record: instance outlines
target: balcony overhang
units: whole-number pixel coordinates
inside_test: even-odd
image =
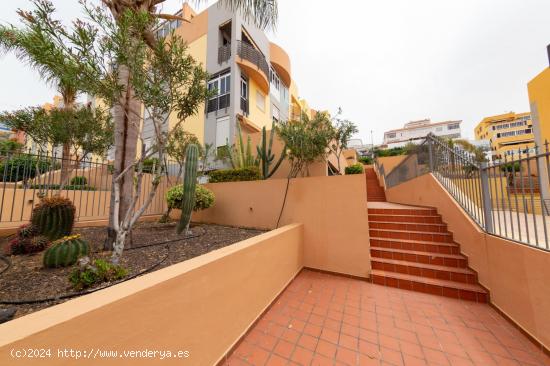
[[[287,53],[279,46],[275,44],[270,42],[270,60],[272,65],[279,75],[281,79],[286,86],[291,86],[291,66],[289,57]]]
[[[235,59],[236,62],[257,85],[265,94],[269,94],[269,84],[268,75],[265,75],[262,69],[257,66],[253,63],[239,56],[236,56]]]
[[[252,133],[261,131],[261,128],[254,123],[249,119],[243,115],[241,114],[237,114],[237,118],[240,123],[241,127],[243,128],[248,132]]]

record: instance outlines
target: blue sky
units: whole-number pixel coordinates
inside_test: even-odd
[[[524,112],[529,110],[526,83],[549,65],[545,46],[550,43],[550,0],[396,0],[380,1],[338,0],[279,0],[280,18],[276,32],[270,34],[271,39],[286,49],[291,58],[293,77],[298,84],[301,96],[307,99],[312,107],[334,111],[339,107],[343,108],[344,116],[356,122],[361,130],[357,136],[370,143],[370,129],[376,143],[381,142],[385,130],[399,127],[411,120],[430,118],[434,121],[463,119],[463,135],[473,137],[473,128],[484,116],[512,111]],[[22,65],[11,55],[2,55],[0,72],[0,110],[12,109],[28,105],[37,105],[51,100],[55,92],[43,83],[34,71]],[[29,7],[27,0],[0,2],[0,22],[16,22],[15,9]],[[78,3],[73,0],[53,0],[62,19],[70,20],[80,15]],[[181,4],[181,0],[167,0],[162,12],[175,12]]]

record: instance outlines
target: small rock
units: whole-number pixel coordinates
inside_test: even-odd
[[[9,308],[7,309],[0,309],[0,324],[8,321],[12,319],[14,316],[16,312],[16,309],[14,308]]]

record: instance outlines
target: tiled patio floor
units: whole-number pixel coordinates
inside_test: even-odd
[[[226,365],[442,365],[550,365],[550,359],[539,350],[522,334],[488,305],[380,286],[353,279],[303,270],[248,334],[226,361]]]

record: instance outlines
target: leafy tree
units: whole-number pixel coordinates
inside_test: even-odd
[[[342,109],[339,109],[337,115],[332,119],[333,131],[332,141],[329,145],[330,152],[336,157],[337,163],[338,174],[342,174],[340,159],[341,155],[346,148],[347,150],[349,141],[353,134],[358,132],[357,126],[352,122],[348,120],[342,119],[340,117],[342,113]]]
[[[291,167],[289,178],[295,178],[299,174],[309,176],[309,165],[320,160],[326,160],[329,150],[329,145],[334,135],[333,129],[329,115],[325,112],[319,112],[311,119],[303,113],[299,121],[282,121],[276,127],[278,135],[285,144],[287,148],[288,157]]]
[[[451,146],[455,146],[457,145],[461,146],[461,148],[472,155],[477,162],[486,162],[487,160],[486,156],[485,155],[485,150],[481,147],[479,147],[474,145],[470,142],[466,140],[462,139],[458,139],[454,140],[451,140]]]
[[[12,153],[16,153],[22,151],[24,145],[15,140],[9,139],[7,140],[0,141],[0,154],[4,155]]]

